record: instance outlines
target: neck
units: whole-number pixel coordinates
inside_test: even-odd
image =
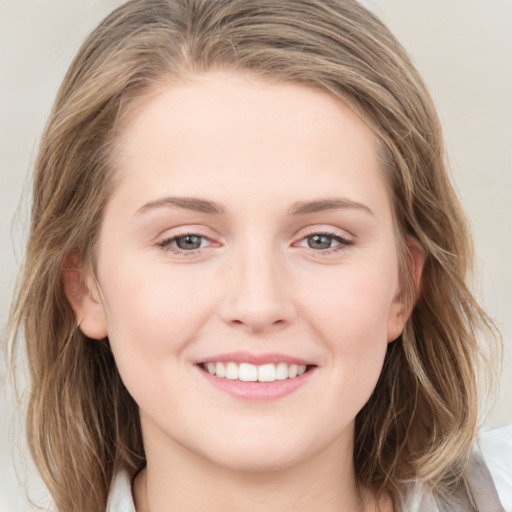
[[[242,471],[220,466],[188,450],[180,445],[174,445],[168,450],[162,450],[162,443],[146,446],[147,466],[136,478],[133,491],[137,512],[171,512],[176,510],[189,512],[202,511],[250,510],[254,512],[281,512],[285,510],[336,512],[344,511],[361,512],[374,509],[375,505],[369,494],[358,487],[352,463],[352,436],[349,441],[345,438],[336,440],[324,450],[307,459],[288,465],[282,469],[270,471]]]

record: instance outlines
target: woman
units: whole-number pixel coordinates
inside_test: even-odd
[[[36,165],[31,237],[12,319],[13,333],[23,325],[33,381],[27,427],[32,454],[59,510],[121,511],[121,507],[141,511],[213,509],[322,510],[488,510],[501,507],[484,463],[471,455],[477,423],[477,373],[483,358],[475,337],[493,329],[465,285],[471,265],[471,245],[466,223],[446,174],[440,124],[426,88],[401,46],[376,17],[352,1],[266,1],[134,0],[122,5],[98,27],[83,45],[64,80],[42,140]]]

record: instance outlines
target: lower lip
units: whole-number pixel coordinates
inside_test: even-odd
[[[257,400],[261,401],[277,399],[292,393],[308,382],[310,378],[315,371],[315,367],[310,369],[298,377],[270,382],[246,382],[217,377],[197,366],[198,370],[208,382],[218,389],[237,398],[248,400]]]

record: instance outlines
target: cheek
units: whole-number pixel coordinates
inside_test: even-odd
[[[381,266],[377,268],[371,265],[353,265],[334,272],[320,282],[316,279],[312,279],[303,285],[303,289],[316,290],[316,294],[305,295],[303,302],[303,314],[313,321],[323,330],[328,332],[330,338],[345,335],[347,341],[357,339],[359,343],[375,343],[381,338],[385,341],[389,316],[392,312],[397,294],[398,271],[394,271],[394,266]]]
[[[393,271],[395,264],[376,266],[355,266],[340,269],[338,273],[323,281],[322,293],[303,301],[302,315],[320,338],[320,342],[328,349],[330,360],[336,368],[334,375],[340,380],[339,385],[357,390],[354,400],[365,402],[369,397],[379,377],[388,345],[388,329],[389,319],[392,314],[397,288],[397,280],[398,272]]]
[[[153,271],[153,266],[132,265],[131,264],[111,266],[110,273],[103,291],[109,339],[120,369],[135,362],[142,372],[167,362],[164,356],[178,355],[186,345],[195,339],[201,326],[212,312],[212,301],[208,293],[208,288],[195,281],[185,272],[172,272],[164,266]]]
[[[164,417],[172,417],[185,396],[193,391],[186,389],[187,383],[186,349],[199,337],[201,329],[211,309],[207,303],[211,302],[207,294],[197,292],[191,285],[190,280],[177,276],[166,276],[161,271],[157,277],[148,272],[136,271],[131,267],[130,279],[118,279],[117,276],[125,275],[122,268],[118,268],[119,273],[112,273],[104,292],[106,303],[108,335],[115,361],[124,384],[135,401],[143,411],[156,411]]]

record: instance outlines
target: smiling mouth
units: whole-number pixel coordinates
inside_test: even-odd
[[[309,370],[315,365],[305,365],[289,364],[284,362],[275,364],[271,363],[260,365],[256,365],[248,363],[224,362],[209,362],[199,364],[201,369],[214,376],[231,380],[236,380],[244,382],[272,382],[293,379],[302,375]]]

